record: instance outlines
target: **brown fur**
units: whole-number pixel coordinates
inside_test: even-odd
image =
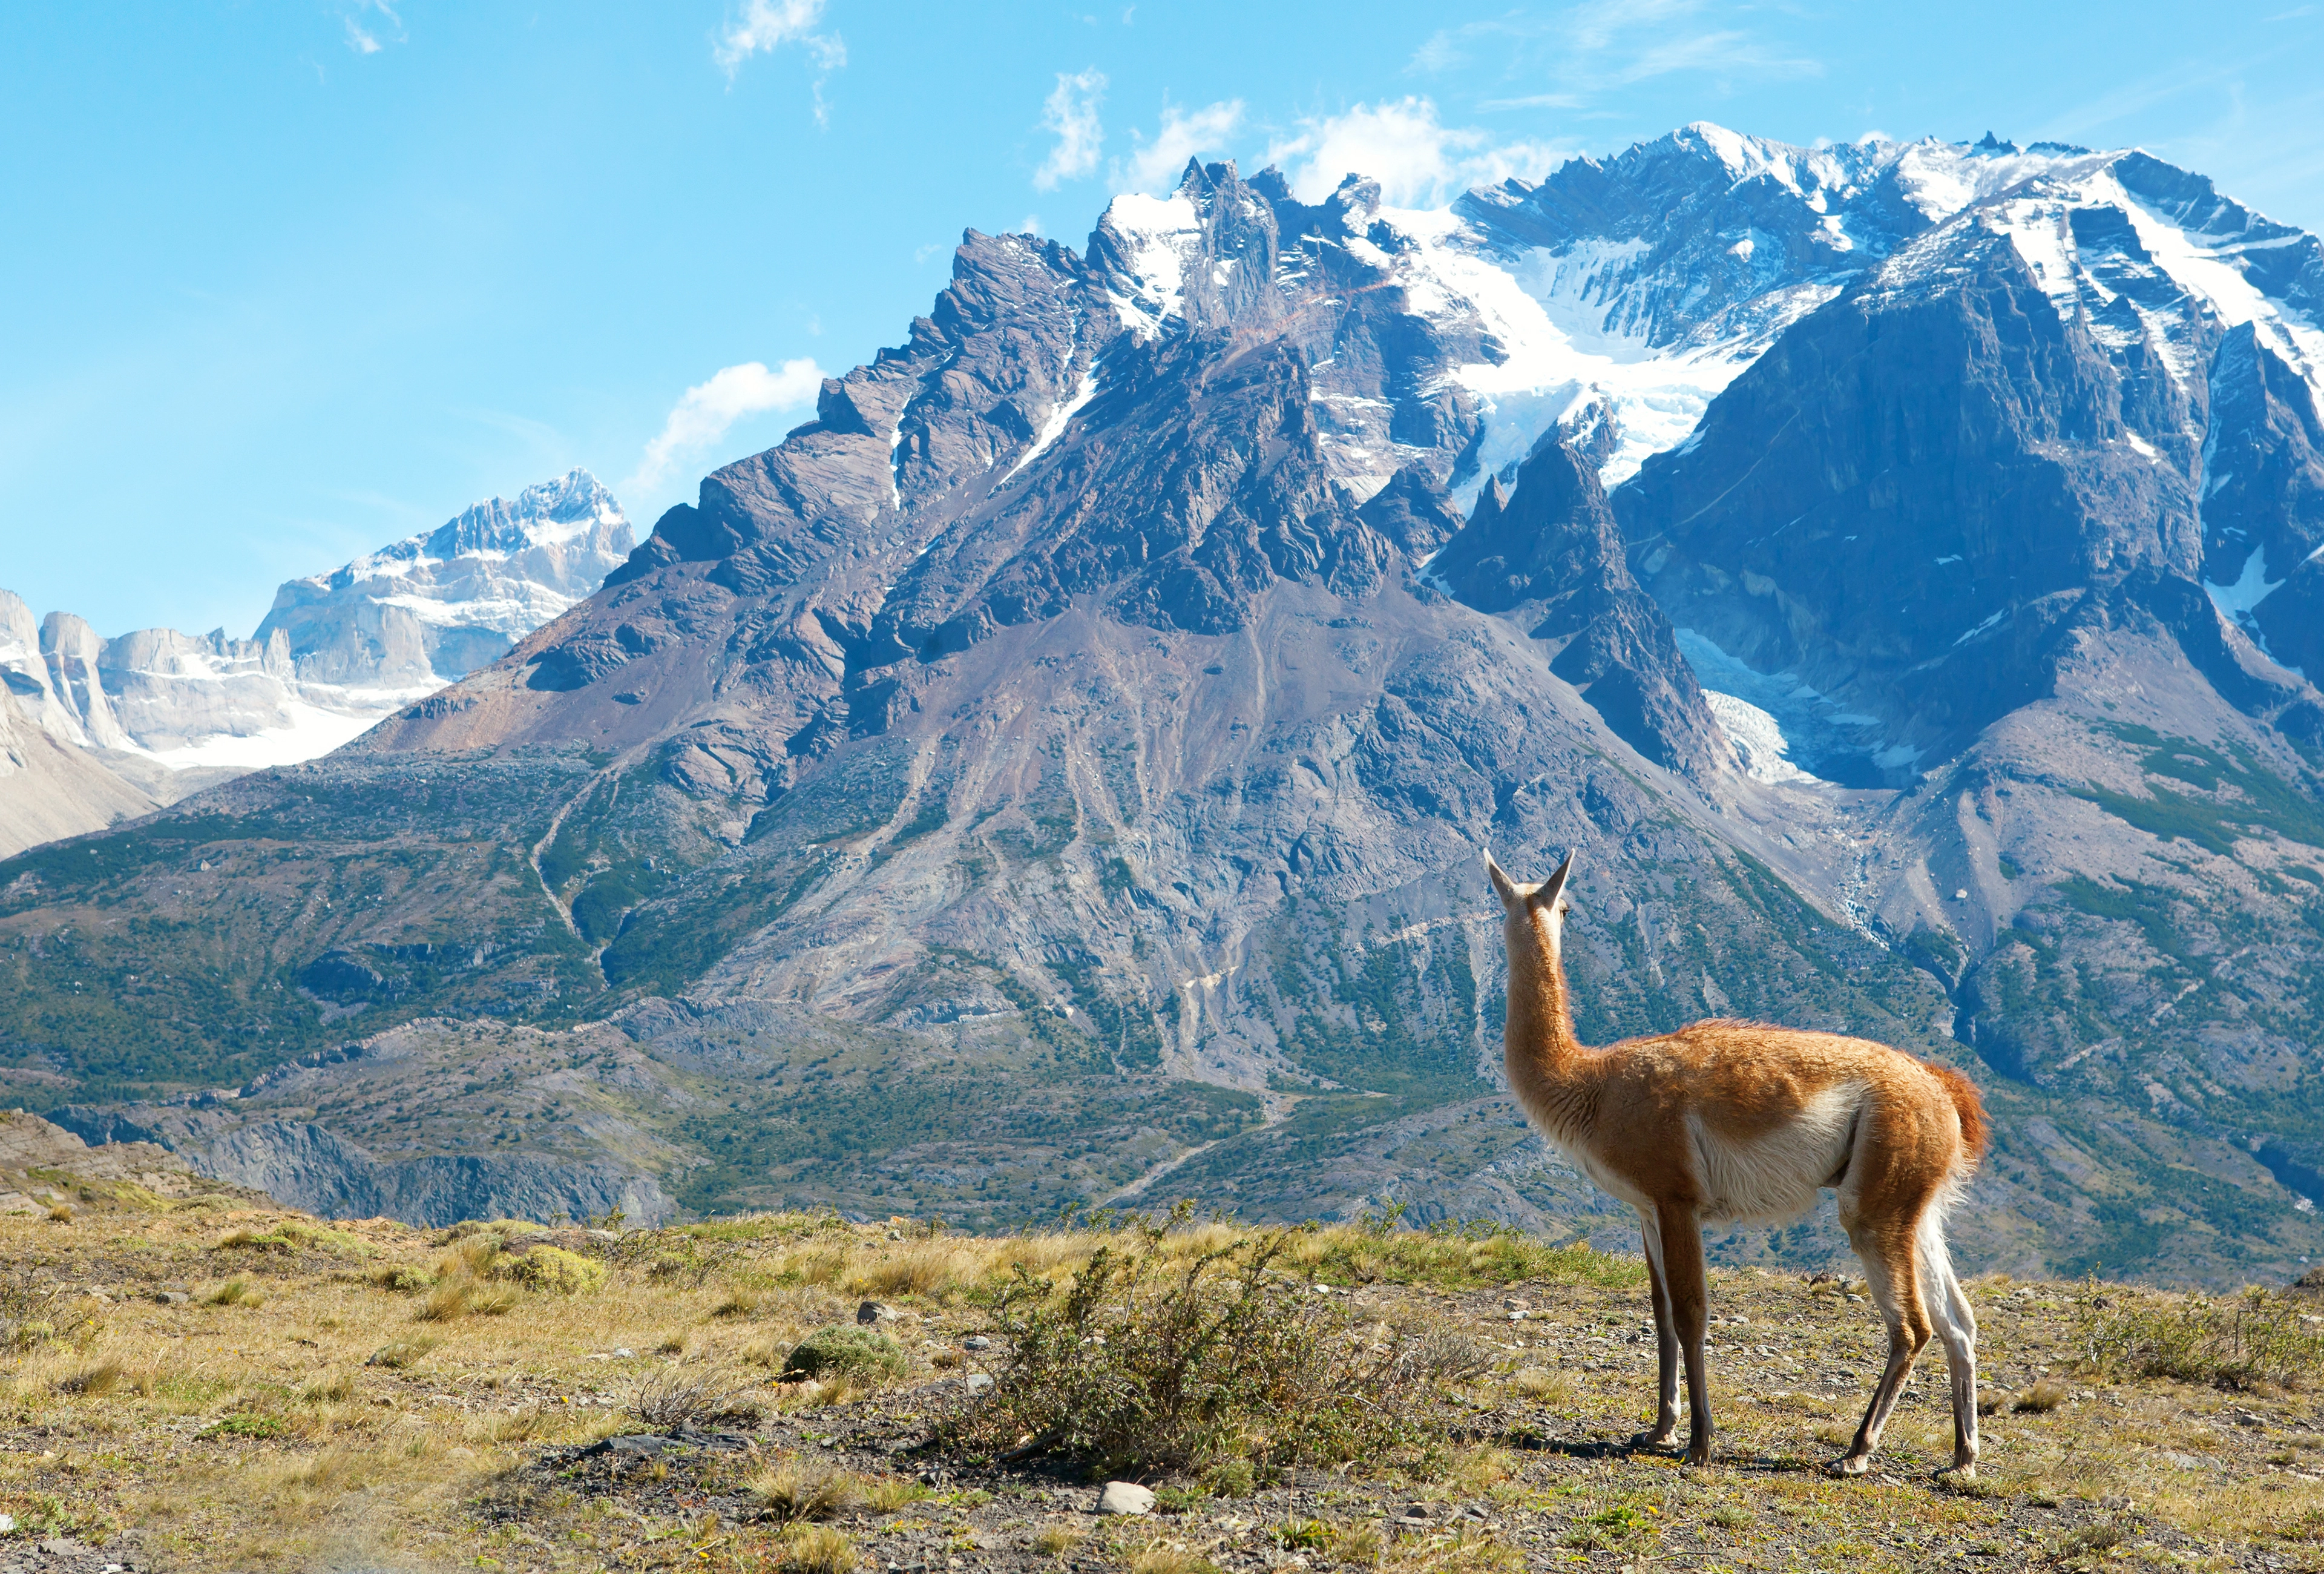
[[[1941,1210],[1975,1167],[1987,1136],[1978,1091],[1960,1072],[1868,1040],[1731,1019],[1702,1020],[1674,1032],[1591,1050],[1575,1036],[1561,954],[1570,858],[1547,883],[1521,887],[1487,860],[1505,910],[1510,969],[1504,1058],[1512,1090],[1535,1123],[1601,1185],[1638,1210],[1645,1229],[1661,1361],[1657,1426],[1637,1440],[1660,1444],[1674,1434],[1678,1366],[1685,1366],[1691,1417],[1688,1460],[1707,1460],[1712,1428],[1703,1355],[1707,1286],[1701,1228],[1706,1220],[1794,1218],[1812,1208],[1819,1189],[1839,1191],[1841,1219],[1890,1330],[1890,1356],[1842,1471],[1864,1470],[1903,1383],[1933,1331],[1942,1332],[1953,1374],[1957,1470],[1975,1473],[1974,1318],[1943,1252]]]
[[[1956,1069],[1935,1062],[1923,1062],[1945,1088],[1953,1104],[1960,1127],[1960,1141],[1971,1164],[1981,1161],[1989,1143],[1988,1125],[1978,1091],[1967,1076]]]

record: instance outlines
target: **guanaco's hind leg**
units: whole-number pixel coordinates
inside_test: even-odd
[[[1955,1434],[1954,1471],[1958,1479],[1974,1480],[1979,1450],[1976,1385],[1976,1319],[1950,1261],[1940,1224],[1933,1217],[1924,1222],[1922,1236],[1922,1255],[1929,1285],[1929,1299],[1938,1337],[1946,1349]]]
[[[1865,1269],[1868,1292],[1887,1324],[1890,1339],[1888,1358],[1849,1452],[1835,1466],[1844,1476],[1865,1473],[1911,1369],[1932,1336],[1931,1320],[1923,1298],[1914,1224],[1886,1219],[1870,1229],[1844,1218],[1852,1243]]]
[[[1669,1306],[1674,1335],[1683,1356],[1689,1401],[1689,1440],[1685,1458],[1690,1465],[1705,1465],[1710,1458],[1713,1425],[1708,1390],[1705,1341],[1707,1309],[1707,1278],[1701,1227],[1692,1209],[1674,1204],[1662,1204],[1655,1212],[1663,1281]]]
[[[1650,1274],[1650,1297],[1656,1335],[1658,1359],[1657,1410],[1654,1428],[1636,1433],[1629,1441],[1632,1448],[1658,1448],[1667,1445],[1676,1433],[1679,1347],[1662,1265],[1659,1227],[1651,1217],[1643,1217],[1644,1249]]]

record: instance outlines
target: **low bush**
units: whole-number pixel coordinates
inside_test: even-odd
[[[900,1375],[906,1366],[903,1352],[893,1338],[872,1329],[834,1324],[815,1331],[791,1349],[781,1370],[784,1378],[818,1378],[839,1375],[891,1376]]]
[[[51,1340],[73,1340],[90,1326],[95,1315],[88,1303],[69,1293],[63,1285],[41,1283],[31,1265],[17,1264],[0,1271],[0,1348],[26,1352]]]
[[[938,1427],[939,1444],[980,1456],[1055,1454],[1109,1473],[1200,1472],[1211,1491],[1250,1491],[1253,1466],[1273,1475],[1296,1463],[1382,1465],[1443,1436],[1449,1410],[1443,1389],[1488,1365],[1480,1347],[1458,1336],[1376,1329],[1359,1322],[1339,1299],[1309,1295],[1276,1266],[1299,1232],[1235,1237],[1188,1261],[1170,1258],[1165,1227],[1146,1226],[1138,1248],[1101,1247],[1061,1289],[1022,1271],[992,1308],[1011,1354],[985,1400]]]
[[[298,1392],[299,1400],[308,1403],[343,1403],[352,1397],[355,1387],[354,1376],[346,1372],[314,1379],[302,1385]]]
[[[299,1220],[284,1220],[262,1229],[244,1227],[228,1233],[215,1245],[217,1251],[245,1250],[281,1255],[310,1251],[339,1255],[368,1256],[376,1252],[371,1244],[352,1234]]]
[[[202,1304],[216,1307],[230,1307],[238,1306],[254,1309],[263,1302],[261,1295],[245,1279],[235,1278],[224,1282],[201,1298]]]
[[[725,1384],[706,1378],[686,1376],[673,1371],[646,1379],[629,1408],[645,1425],[661,1430],[687,1426],[700,1426],[724,1420],[757,1421],[760,1412],[755,1403]]]
[[[2069,1390],[2063,1383],[2053,1377],[2043,1377],[2015,1395],[2009,1403],[2012,1412],[2022,1413],[2047,1413],[2059,1408],[2069,1398]]]
[[[746,1481],[745,1491],[767,1517],[784,1523],[836,1518],[864,1505],[868,1496],[862,1478],[850,1471],[813,1468],[790,1457]]]
[[[826,1525],[796,1524],[788,1528],[779,1542],[778,1566],[788,1574],[853,1574],[862,1561],[861,1553],[846,1534]]]
[[[463,1272],[438,1282],[414,1316],[420,1320],[448,1321],[470,1315],[487,1316],[500,1315],[511,1310],[516,1302],[516,1294],[507,1288],[492,1286]]]
[[[563,1248],[537,1245],[521,1255],[498,1259],[493,1271],[500,1276],[515,1281],[536,1292],[564,1294],[592,1293],[604,1287],[609,1273],[604,1264]]]
[[[438,1347],[438,1341],[431,1338],[420,1337],[393,1342],[376,1350],[366,1358],[365,1365],[391,1369],[409,1368]]]
[[[375,1269],[364,1276],[366,1282],[379,1288],[402,1292],[414,1292],[429,1288],[436,1282],[435,1275],[425,1270],[404,1265],[389,1265]]]
[[[2302,1321],[2301,1302],[2255,1287],[2232,1301],[2218,1301],[2199,1294],[2163,1298],[2100,1292],[2094,1281],[2075,1301],[2076,1333],[2092,1368],[2102,1376],[2163,1376],[2237,1391],[2268,1385],[2289,1389],[2313,1384],[2324,1371],[2324,1328]]]
[[[122,1385],[125,1374],[122,1364],[116,1360],[108,1360],[81,1369],[58,1381],[54,1385],[59,1393],[78,1396],[93,1397],[110,1393]]]

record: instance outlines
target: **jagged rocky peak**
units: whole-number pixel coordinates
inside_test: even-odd
[[[1468,606],[1507,617],[1554,649],[1550,669],[1579,689],[1618,734],[1650,760],[1701,777],[1731,769],[1734,757],[1662,610],[1637,586],[1626,561],[1622,539],[1598,476],[1606,458],[1619,444],[1618,421],[1609,401],[1591,398],[1544,434],[1507,489],[1497,477],[1484,490],[1469,523],[1429,562],[1429,575]]]
[[[578,468],[560,478],[473,505],[444,525],[391,544],[330,572],[285,582],[257,634],[262,642],[281,634],[302,682],[371,690],[432,689],[500,657],[520,638],[592,593],[632,551],[632,527],[610,492]]]

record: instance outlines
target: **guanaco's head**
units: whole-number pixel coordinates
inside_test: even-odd
[[[1574,860],[1572,851],[1549,879],[1534,885],[1516,882],[1486,853],[1486,867],[1490,881],[1505,909],[1505,936],[1513,959],[1530,938],[1536,936],[1546,944],[1552,956],[1559,954],[1563,920],[1571,904],[1565,890]]]

